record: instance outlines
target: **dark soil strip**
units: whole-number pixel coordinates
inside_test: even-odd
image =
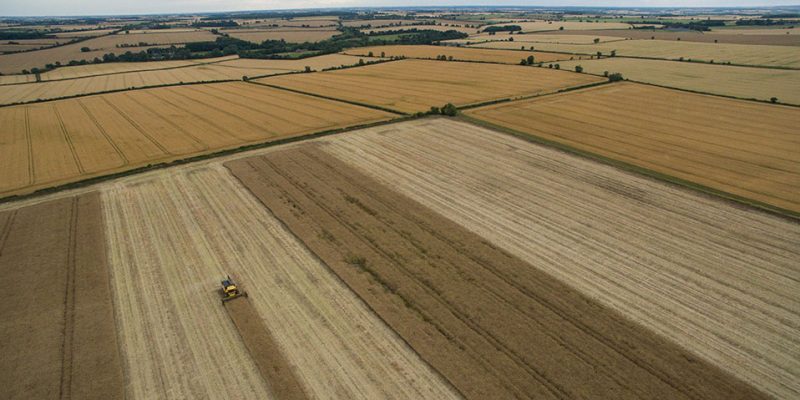
[[[60,199],[0,214],[0,221],[5,220],[9,223],[7,239],[0,254],[0,278],[6,285],[8,294],[0,304],[0,385],[4,399],[57,399],[61,398],[108,399],[124,397],[124,384],[116,337],[107,270],[99,195],[89,194],[80,197]]]
[[[308,398],[286,359],[253,306],[247,298],[238,298],[224,303],[226,310],[236,326],[251,356],[254,360],[261,374],[277,399],[293,399],[302,400]]]
[[[637,398],[704,399],[765,398],[762,393],[681,348],[619,315],[422,205],[382,185],[311,144],[306,146],[225,164],[234,174],[353,290],[427,361],[468,398]]]

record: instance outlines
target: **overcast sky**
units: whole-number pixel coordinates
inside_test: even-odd
[[[0,0],[0,16],[13,16],[98,15],[161,13],[283,9],[300,8],[387,6],[398,6],[479,5],[516,5],[539,6],[584,6],[663,7],[760,6],[772,6],[800,3],[796,1],[778,0],[647,0],[641,1],[619,0],[610,0],[603,2],[578,0],[556,1],[526,1],[504,0],[500,1],[460,0],[417,0],[405,1],[383,0],[195,0]]]

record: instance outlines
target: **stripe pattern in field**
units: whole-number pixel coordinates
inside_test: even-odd
[[[444,217],[381,184],[315,146],[309,145],[226,163],[236,176],[284,223],[435,368],[443,374],[468,398],[643,398],[698,399],[767,398],[760,392],[677,346],[585,296]]]
[[[207,84],[124,92],[0,109],[0,120],[4,129],[0,144],[0,197],[27,192],[42,188],[158,163],[240,146],[389,119],[392,115],[384,112],[246,83]]]
[[[530,56],[534,56],[535,62],[546,62],[569,59],[571,55],[537,52],[523,52],[508,50],[484,49],[448,46],[402,45],[363,47],[346,50],[348,54],[367,56],[371,53],[376,56],[383,54],[387,57],[401,57],[425,59],[435,59],[442,55],[450,57],[457,61],[470,61],[512,64],[519,64],[521,60],[526,59]]]
[[[534,95],[602,81],[603,78],[566,72],[519,66],[457,62],[446,62],[408,59],[363,67],[309,74],[287,75],[264,78],[258,81],[268,84],[325,96],[379,106],[408,113],[427,111],[433,106],[440,107],[448,103],[460,106],[504,98]]]
[[[124,385],[122,366],[118,351],[105,253],[100,199],[96,192],[76,197],[68,197],[0,213],[0,278],[10,290],[0,304],[0,353],[3,361],[0,370],[0,382],[4,399],[106,399],[122,397]]]
[[[358,133],[326,140],[325,151],[420,202],[564,282],[779,399],[800,397],[800,302],[796,294],[800,292],[800,227],[795,223],[737,207],[687,191],[470,125],[440,119],[415,121],[364,130]]]
[[[229,274],[247,290],[250,300],[311,397],[321,399],[370,399],[383,398],[454,399],[458,396],[288,231],[218,163],[203,167],[181,168],[129,179],[110,186],[103,192],[119,332],[128,372],[128,394],[130,398],[198,398],[229,399],[234,392],[238,398],[267,399],[267,389],[221,303],[218,292],[219,279]]]
[[[796,134],[800,108],[776,106],[690,93],[631,83],[622,83],[563,94],[467,111],[468,115],[498,125],[620,161],[791,211],[800,212],[800,139]]]

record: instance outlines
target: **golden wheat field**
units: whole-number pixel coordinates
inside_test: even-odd
[[[612,51],[616,51],[616,55],[623,56],[656,58],[674,60],[680,59],[707,62],[740,64],[740,65],[800,68],[800,46],[780,46],[710,43],[703,43],[683,41],[645,40],[626,40],[617,42],[586,45],[573,45],[545,43],[540,43],[535,46],[537,50],[592,55],[599,51],[605,56],[609,56]],[[483,43],[472,45],[476,47],[506,49],[516,49],[520,45],[515,42],[502,41]]]
[[[0,93],[0,104],[16,104],[104,92],[186,83],[240,80],[245,76],[263,76],[303,71],[307,66],[315,70],[326,68],[357,64],[361,58],[347,55],[332,54],[299,60],[256,60],[223,58],[208,60],[204,62],[169,61],[119,64],[115,63],[100,64],[66,68],[60,74],[61,68],[51,71],[54,75],[47,75],[54,80],[24,84],[6,85]],[[80,78],[55,78],[59,76],[81,75],[81,74],[96,74]],[[125,71],[142,67],[141,71]]]
[[[800,142],[796,135],[796,123],[800,117],[800,108],[763,104],[690,93],[631,83],[621,83],[535,99],[498,105],[467,111],[468,115],[488,122],[647,169],[783,209],[800,212],[800,155],[796,150]]]
[[[32,192],[37,189],[127,170],[143,166],[255,143],[389,119],[392,114],[246,83],[221,84],[174,87],[133,91],[2,108],[0,113],[4,134],[0,147],[0,170],[4,171],[0,181],[0,196]]]
[[[397,57],[428,59],[435,59],[440,56],[452,57],[457,61],[473,61],[512,64],[518,64],[529,56],[534,56],[536,62],[547,62],[568,59],[569,55],[554,53],[532,52],[521,52],[509,50],[482,49],[448,46],[399,45],[379,46],[357,48],[346,50],[345,54],[368,56],[371,52],[374,56]]]
[[[549,70],[539,68],[507,65],[419,60],[406,59],[358,68],[299,75],[286,75],[259,79],[263,83],[340,99],[378,106],[408,113],[426,111],[432,106],[440,107],[448,102],[460,106],[511,97],[530,96],[598,82],[603,79],[591,75]]]
[[[560,62],[561,68],[571,70],[580,65],[586,73],[602,75],[606,70],[610,73],[620,73],[627,79],[682,89],[742,98],[768,101],[775,96],[780,103],[800,104],[800,91],[794,89],[800,86],[800,71],[704,64],[698,63],[681,63],[672,61],[623,58],[614,57],[602,59]]]

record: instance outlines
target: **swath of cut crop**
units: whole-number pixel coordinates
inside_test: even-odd
[[[296,378],[288,361],[284,356],[259,315],[247,298],[238,298],[224,302],[224,305],[255,362],[262,376],[268,383],[274,395],[279,399],[295,399],[300,400],[308,398],[303,389],[301,384]]]
[[[13,288],[13,296],[8,296],[0,305],[0,313],[4,316],[0,326],[0,350],[4,360],[0,375],[4,399],[71,399],[105,399],[122,397],[124,384],[118,349],[109,287],[99,197],[95,192],[77,197],[66,198],[6,212],[0,214],[0,278]]]
[[[762,393],[670,342],[621,316],[420,204],[392,190],[312,145],[231,162],[226,164],[245,185],[424,358],[469,398],[698,398],[702,399],[763,398]]]

